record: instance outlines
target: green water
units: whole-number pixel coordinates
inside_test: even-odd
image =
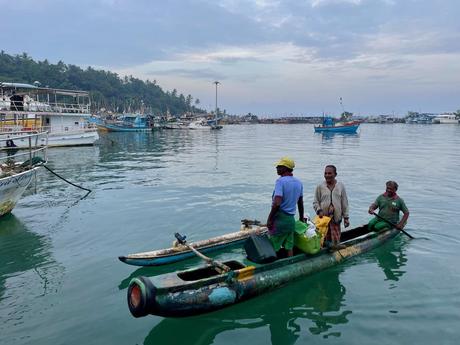
[[[457,263],[460,238],[458,223],[460,204],[457,173],[460,169],[460,125],[363,125],[360,134],[327,136],[314,134],[311,125],[255,125],[251,126],[227,126],[221,131],[166,131],[151,133],[124,133],[103,135],[99,146],[49,150],[49,166],[68,179],[93,190],[86,199],[78,200],[85,193],[42,171],[11,214],[0,219],[0,344],[246,344],[325,344],[456,344],[460,334],[460,267]],[[138,268],[118,262],[119,255],[171,246],[176,230],[186,234],[189,240],[197,240],[238,230],[242,218],[266,220],[276,174],[273,163],[283,155],[293,156],[297,166],[295,173],[304,183],[306,210],[311,213],[314,188],[322,179],[324,164],[337,164],[340,179],[346,185],[351,207],[350,214],[352,227],[368,221],[367,207],[384,188],[385,181],[391,178],[399,182],[401,195],[412,212],[407,229],[417,240],[401,236],[379,248],[333,268],[303,279],[249,301],[207,315],[178,319],[150,316],[135,320],[126,305],[126,289],[130,278],[139,275],[152,275],[172,269],[191,267],[200,263],[197,258],[170,268]]]

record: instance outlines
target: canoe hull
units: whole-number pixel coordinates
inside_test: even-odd
[[[149,314],[170,317],[180,317],[205,313],[220,309],[256,296],[277,288],[289,282],[333,266],[349,258],[371,250],[397,235],[400,231],[392,229],[380,234],[374,234],[363,240],[352,241],[345,249],[333,252],[322,251],[314,256],[302,254],[289,258],[278,260],[272,263],[259,266],[247,266],[239,269],[235,269],[228,273],[210,277],[194,281],[189,279],[185,281],[179,277],[183,278],[193,270],[162,275],[151,278],[139,277],[132,280],[128,289],[128,305],[133,316],[140,317]],[[133,290],[141,296],[138,303],[133,302],[132,298]]]
[[[119,256],[119,260],[127,264],[138,266],[157,266],[169,264],[192,258],[197,256],[193,252],[185,247],[180,247],[178,248],[170,248],[148,252],[129,254],[125,256]],[[208,239],[189,244],[204,254],[219,250],[236,245],[241,244],[252,234],[256,232],[264,233],[268,230],[264,227],[256,227],[247,229]]]

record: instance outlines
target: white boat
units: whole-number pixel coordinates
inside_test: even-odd
[[[436,124],[459,124],[459,118],[458,120],[455,114],[441,114],[433,118],[432,122]]]
[[[0,143],[4,146],[8,145],[8,149],[1,152],[0,161],[0,216],[11,212],[20,198],[31,182],[35,174],[36,170],[46,163],[47,159],[46,153],[47,151],[47,132],[12,132],[9,138],[0,139]],[[28,145],[28,150],[20,150],[16,147],[11,146],[12,141],[14,141],[18,138],[27,139]],[[46,143],[42,146],[42,137]]]
[[[188,124],[188,129],[199,130],[210,130],[211,128],[211,126],[207,124],[205,120],[203,119],[199,119],[194,121],[193,121]]]
[[[88,92],[80,91],[46,88],[28,84],[14,83],[0,83],[0,139],[8,139],[12,131],[23,132],[36,131],[40,132],[47,131],[49,134],[47,146],[66,146],[93,145],[99,137],[96,126],[89,123],[91,102]],[[14,141],[15,146],[19,148],[28,148],[28,139],[17,137]],[[45,145],[44,139],[40,138],[41,144]]]
[[[188,129],[188,123],[181,121],[168,121],[164,123],[162,128],[167,129]]]

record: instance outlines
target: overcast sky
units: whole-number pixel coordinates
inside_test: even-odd
[[[361,115],[394,113],[403,115],[409,110],[428,112],[454,111],[460,108],[460,0],[455,0],[162,0],[0,0],[0,48],[10,54],[26,52],[37,60],[47,59],[54,63],[60,60],[83,67],[91,66],[145,79],[156,80],[164,90],[174,89],[200,99],[202,108],[214,108],[215,87],[212,81],[219,80],[218,105],[230,113],[243,114],[250,112],[259,115],[317,115],[324,112],[335,115],[341,113],[340,96],[345,110]]]

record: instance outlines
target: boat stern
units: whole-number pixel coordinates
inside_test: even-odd
[[[156,289],[152,282],[147,278],[143,276],[139,276],[131,280],[128,287],[127,296],[127,300],[129,309],[132,315],[137,318],[145,316],[154,312],[155,311]]]

